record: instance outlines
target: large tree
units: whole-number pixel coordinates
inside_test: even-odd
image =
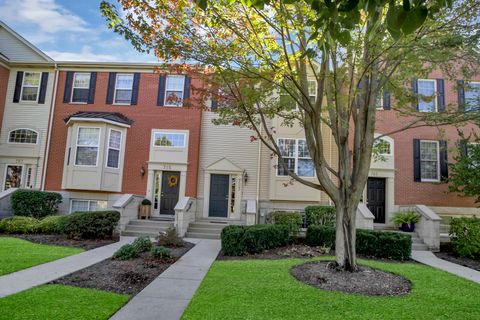
[[[475,112],[458,112],[457,106],[446,106],[442,113],[418,112],[413,106],[419,98],[411,89],[411,77],[425,78],[433,69],[440,69],[453,77],[465,72],[464,78],[477,71],[479,28],[478,14],[480,2],[472,0],[464,0],[453,3],[447,0],[343,0],[339,1],[323,0],[220,0],[216,1],[166,0],[119,0],[120,6],[103,1],[100,9],[114,30],[123,35],[140,51],[153,51],[161,61],[194,64],[204,67],[198,74],[208,85],[197,89],[197,96],[214,98],[221,106],[217,123],[231,123],[252,128],[252,139],[260,139],[279,160],[279,165],[293,180],[328,194],[336,206],[336,262],[340,268],[354,271],[357,267],[355,248],[355,214],[368,177],[374,141],[377,99],[386,89],[395,98],[394,109],[405,118],[403,127],[394,131],[423,126],[439,126],[454,123],[459,124],[476,117]],[[309,151],[313,161],[317,182],[299,177],[284,160],[281,148],[277,143],[271,119],[280,117],[283,126],[302,125]],[[339,156],[333,164],[329,162],[324,142],[332,136]],[[316,99],[312,99],[311,79],[315,82]],[[425,101],[434,97],[422,97]]]

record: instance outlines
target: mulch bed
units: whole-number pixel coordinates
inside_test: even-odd
[[[137,258],[129,260],[122,260],[108,259],[86,268],[56,280],[51,283],[58,284],[71,285],[73,286],[103,290],[121,294],[135,295],[139,292],[195,245],[184,241],[184,247],[171,248],[172,259],[152,259],[148,252],[143,253]]]
[[[71,247],[80,248],[85,250],[89,250],[93,249],[117,242],[119,241],[119,237],[115,237],[110,239],[86,240],[77,240],[69,239],[64,236],[60,235],[29,234],[0,234],[0,237],[11,237],[20,238],[34,243]]]
[[[254,254],[250,254],[242,256],[225,256],[221,251],[217,257],[217,260],[236,260],[259,259],[275,259],[298,258],[310,258],[329,255],[335,255],[334,251],[325,251],[318,247],[311,247],[300,244],[294,244],[286,246],[263,251],[265,252]]]
[[[453,252],[436,252],[438,253],[434,253],[438,258],[463,266],[473,269],[477,271],[480,271],[480,260],[476,260],[468,258],[461,257],[455,256]]]
[[[319,261],[317,262],[310,262],[295,266],[291,270],[291,274],[298,280],[316,288],[332,291],[337,291],[360,294],[371,296],[400,296],[408,294],[411,289],[411,284],[409,280],[401,276],[365,266],[359,266],[358,272],[347,272],[338,270],[332,262]]]

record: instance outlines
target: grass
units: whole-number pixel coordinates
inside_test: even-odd
[[[360,263],[405,276],[412,282],[413,288],[409,295],[401,297],[372,297],[321,290],[309,286],[294,279],[289,272],[291,267],[304,261],[297,259],[283,259],[281,260],[253,260],[219,261],[214,263],[183,316],[182,320],[203,319],[370,319],[480,319],[480,285],[436,269],[413,263],[392,263],[373,261],[360,261]]]
[[[129,296],[91,289],[60,285],[45,285],[25,291],[0,299],[0,320],[31,320],[50,319],[55,320],[66,319],[70,320],[107,319],[129,300]]]
[[[22,239],[7,237],[0,237],[0,276],[37,265],[48,262],[85,251],[82,249],[57,246],[53,246],[33,243]]]

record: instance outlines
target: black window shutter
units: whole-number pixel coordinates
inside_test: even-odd
[[[13,100],[14,103],[18,103],[20,100],[21,89],[23,81],[23,77],[24,73],[23,71],[18,71],[17,74],[15,88]]]
[[[132,92],[131,105],[137,105],[138,100],[139,86],[140,77],[140,73],[134,73],[133,83]]]
[[[439,149],[440,159],[440,174],[442,179],[444,179],[448,178],[448,156],[447,145],[447,141],[441,140],[439,143],[440,151]]]
[[[109,104],[113,104],[114,91],[115,89],[116,73],[114,72],[110,72],[109,75],[108,85],[107,92],[106,103]]]
[[[436,80],[437,84],[437,102],[438,112],[444,112],[445,110],[445,100],[444,83],[444,79],[438,79]]]
[[[41,80],[40,87],[38,103],[40,104],[44,104],[45,103],[45,99],[48,81],[49,73],[47,72],[42,72],[41,76]]]
[[[211,101],[211,110],[217,110],[218,106],[218,101],[213,99]]]
[[[183,99],[189,99],[190,97],[190,93],[191,77],[185,76],[184,88],[184,92]]]
[[[94,102],[96,87],[97,72],[91,72],[90,76],[89,91],[88,97],[87,104],[93,104]]]
[[[418,139],[414,139],[413,142],[413,146],[414,174],[414,181],[419,182],[421,181],[421,175],[420,156],[420,140]]]
[[[417,78],[413,78],[412,81],[412,91],[415,98],[415,99],[412,103],[413,110],[414,109],[418,111],[419,106],[418,99],[418,80]]]
[[[64,97],[63,102],[66,103],[70,103],[71,101],[71,95],[73,82],[74,72],[70,71],[69,70],[66,74],[66,78],[64,92]]]
[[[384,90],[383,95],[383,109],[385,110],[389,110],[391,109],[391,105],[390,94],[387,90]]]
[[[164,106],[165,95],[166,81],[166,75],[161,75],[159,78],[159,83],[157,101],[157,106]]]
[[[458,110],[463,111],[465,110],[465,93],[464,84],[464,80],[458,80],[457,83],[458,102]]]
[[[461,156],[467,156],[468,154],[468,144],[467,140],[461,140],[459,143],[459,151]]]

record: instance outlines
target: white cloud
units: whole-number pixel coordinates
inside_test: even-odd
[[[119,57],[114,55],[106,54],[101,54],[93,53],[91,47],[87,46],[83,46],[80,52],[75,52],[53,51],[46,51],[45,53],[55,60],[60,61],[88,61],[103,62],[120,61]]]

